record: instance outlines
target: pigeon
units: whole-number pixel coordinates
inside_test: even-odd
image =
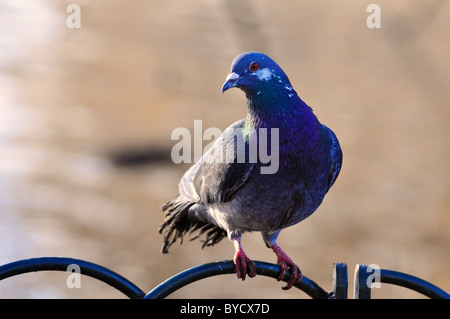
[[[263,241],[276,255],[280,271],[278,280],[283,280],[288,275],[287,282],[283,289],[289,289],[303,277],[299,268],[276,242],[281,230],[298,223],[315,212],[336,180],[341,170],[343,155],[338,139],[331,129],[319,122],[312,109],[297,94],[285,73],[277,63],[265,54],[256,52],[246,52],[237,56],[232,62],[231,69],[222,88],[222,93],[232,88],[238,88],[246,94],[248,110],[246,118],[238,121],[227,128],[200,160],[185,172],[178,185],[180,195],[162,206],[166,217],[159,227],[159,233],[163,235],[162,253],[168,253],[169,247],[188,233],[192,240],[204,235],[203,247],[214,245],[226,237],[234,244],[235,252],[233,260],[237,277],[243,280],[256,275],[255,264],[244,252],[241,242],[242,235],[246,232],[261,232]],[[267,153],[261,152],[265,143],[266,150],[271,150],[272,170],[268,169]]]

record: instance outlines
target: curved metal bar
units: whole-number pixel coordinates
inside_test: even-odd
[[[193,282],[212,276],[235,273],[233,261],[224,261],[204,264],[184,271],[170,278],[163,282],[146,294],[142,290],[125,278],[114,272],[102,266],[79,259],[59,257],[42,257],[17,261],[0,266],[0,280],[24,273],[32,272],[53,270],[62,271],[68,271],[68,267],[72,265],[77,265],[80,269],[81,274],[92,277],[110,285],[123,293],[130,298],[158,299],[166,297],[175,291]],[[450,294],[430,283],[417,277],[407,274],[390,270],[380,269],[380,274],[379,281],[405,287],[418,292],[430,298],[439,298],[450,299]],[[297,288],[303,291],[311,297],[319,299],[324,299],[333,297],[332,292],[328,293],[313,281],[303,275],[302,280],[293,285]],[[280,266],[265,262],[255,261],[256,274],[274,278],[278,278],[280,271]],[[289,273],[287,273],[283,281],[289,281]],[[355,276],[356,280],[360,276]]]
[[[160,284],[144,296],[144,299],[161,299],[166,297],[177,290],[193,282],[212,276],[235,273],[233,261],[221,261],[219,262],[209,263],[188,269],[173,276]],[[311,297],[319,299],[327,299],[330,295],[313,281],[304,276],[303,276],[302,280],[293,285],[297,288],[303,291]],[[278,278],[281,269],[279,265],[259,261],[255,261],[256,274],[274,278]],[[289,273],[287,273],[283,281],[289,281]]]
[[[144,297],[145,293],[139,288],[128,280],[120,275],[102,266],[82,260],[62,257],[41,257],[17,261],[0,266],[0,280],[17,275],[30,272],[45,271],[67,271],[68,266],[72,265],[76,265],[80,267],[81,274],[92,277],[106,283],[120,291],[130,298],[138,299]]]
[[[405,287],[418,292],[430,298],[441,299],[450,299],[450,295],[446,292],[438,287],[424,280],[414,276],[407,274],[391,270],[381,269],[380,272],[380,281],[386,283],[392,284]]]

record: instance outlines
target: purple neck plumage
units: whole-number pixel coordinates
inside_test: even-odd
[[[300,99],[294,90],[295,96],[286,96],[278,95],[276,99],[270,100],[266,99],[262,100],[255,96],[251,96],[247,95],[248,107],[248,112],[245,123],[245,127],[254,129],[267,128],[269,141],[271,128],[279,128],[279,152],[281,159],[285,158],[289,159],[300,154],[305,153],[306,150],[310,151],[314,150],[320,137],[320,129],[321,125],[310,107]]]

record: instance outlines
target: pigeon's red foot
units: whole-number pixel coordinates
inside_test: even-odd
[[[237,277],[243,280],[245,280],[247,273],[250,278],[256,276],[256,271],[254,262],[248,258],[244,252],[244,251],[241,250],[236,252],[234,256],[234,263]]]
[[[276,243],[272,247],[277,256],[277,264],[281,266],[281,271],[277,281],[283,280],[289,269],[290,275],[289,279],[287,283],[282,289],[287,290],[291,288],[295,283],[301,280],[303,276],[299,268],[284,252]]]
[[[256,271],[254,262],[248,258],[243,250],[241,245],[240,238],[237,238],[233,240],[233,241],[235,248],[234,262],[236,274],[239,279],[245,280],[247,273],[249,277],[253,277],[256,276]],[[248,268],[248,273],[247,271]]]

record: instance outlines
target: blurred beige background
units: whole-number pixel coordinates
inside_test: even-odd
[[[0,0],[0,264],[39,256],[65,256],[93,261],[117,272],[147,291],[179,271],[211,261],[233,258],[233,247],[226,239],[216,246],[202,250],[199,241],[173,246],[168,256],[160,254],[161,237],[156,230],[163,217],[160,206],[177,195],[177,184],[187,166],[170,162],[171,132],[178,127],[193,128],[194,119],[203,119],[203,128],[216,127],[222,129],[246,115],[245,95],[236,89],[221,95],[221,88],[234,56],[244,51],[265,51],[285,69],[299,95],[314,109],[320,120],[335,131],[343,148],[344,162],[340,177],[318,211],[307,220],[282,232],[278,242],[307,275],[327,290],[331,290],[332,262],[348,263],[351,293],[354,267],[358,263],[377,264],[384,268],[414,274],[450,292],[450,184],[449,107],[450,5],[449,1],[375,1],[381,8],[381,30],[366,27],[368,1],[276,1],[260,0],[84,1]],[[123,298],[122,294],[104,284],[83,276],[80,289],[66,288],[67,273],[50,272],[18,276],[0,282],[0,298]],[[282,291],[275,279],[258,277],[241,282],[230,275],[200,281],[170,296],[180,298],[308,298],[301,290]],[[244,235],[243,244],[250,258],[275,263],[275,257],[257,233]],[[419,294],[387,285],[372,292],[375,298],[422,298]],[[81,29],[68,29],[66,7],[72,2],[81,6]]]

